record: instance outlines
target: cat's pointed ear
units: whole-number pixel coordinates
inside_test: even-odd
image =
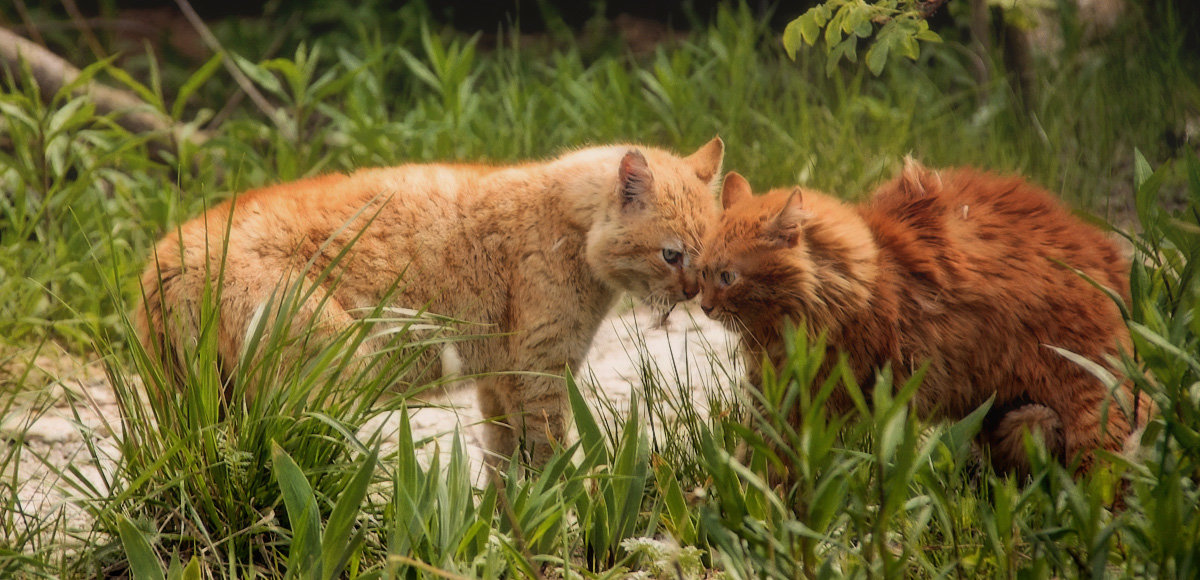
[[[911,156],[905,156],[904,166],[899,179],[899,186],[900,190],[911,196],[918,197],[934,193],[941,189],[941,179],[938,173],[927,168]]]
[[[685,159],[687,163],[701,180],[707,183],[713,183],[716,177],[720,173],[723,159],[724,147],[722,140],[717,136],[707,143]]]
[[[791,191],[781,211],[767,225],[763,232],[764,237],[782,247],[789,248],[795,247],[799,242],[802,223],[809,215],[803,207],[803,197],[802,190],[797,187]]]
[[[750,185],[746,179],[737,172],[730,172],[725,176],[721,192],[722,207],[727,210],[734,205],[752,197],[752,190]]]
[[[640,206],[645,203],[647,196],[651,195],[653,186],[653,175],[643,154],[637,150],[630,150],[623,157],[619,166],[619,191],[621,207],[623,209],[635,206]]]

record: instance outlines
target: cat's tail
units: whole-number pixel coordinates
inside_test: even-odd
[[[168,315],[171,310],[165,299],[172,291],[182,270],[179,265],[163,264],[156,251],[142,275],[141,282],[141,297],[133,312],[133,322],[137,337],[146,356],[162,365],[164,373],[164,382],[179,385],[183,380],[183,356],[166,330]]]
[[[196,352],[202,348],[202,321],[205,317],[205,299],[215,303],[215,299],[208,294],[217,294],[207,276],[207,253],[194,247],[195,240],[185,230],[168,236],[155,246],[141,278],[141,297],[132,314],[134,327],[146,357],[161,364],[163,386],[182,387],[189,376],[189,360],[194,360]],[[212,332],[216,332],[216,319],[209,324]],[[219,367],[219,372],[224,373],[227,369]],[[216,312],[211,306],[206,310]]]

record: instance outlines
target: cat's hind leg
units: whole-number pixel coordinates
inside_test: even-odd
[[[1082,388],[1076,390],[1077,395],[1064,402],[1066,408],[1062,413],[1065,438],[1064,442],[1065,456],[1068,460],[1079,459],[1077,473],[1087,473],[1095,464],[1095,450],[1102,449],[1119,454],[1123,451],[1132,432],[1130,421],[1119,404],[1103,385],[1091,378],[1086,391]]]
[[[1090,471],[1096,463],[1096,449],[1120,454],[1131,434],[1131,418],[1126,416],[1125,408],[1133,402],[1125,386],[1119,387],[1115,393],[1097,379],[1081,369],[1069,366],[1056,375],[1047,379],[1054,382],[1053,386],[1034,390],[1031,402],[1051,409],[1061,424],[1061,451],[1059,456],[1065,465],[1074,465],[1077,475]],[[1118,401],[1117,397],[1127,398],[1129,401]]]
[[[304,367],[311,364],[311,371],[335,373],[340,377],[362,376],[364,370],[374,374],[373,357],[385,339],[371,335],[371,327],[363,327],[364,321],[347,310],[334,294],[311,279],[285,276],[275,281],[245,275],[240,271],[227,267],[220,297],[219,318],[221,322],[219,353],[231,371],[237,365],[238,375],[251,381],[246,387],[248,395],[254,395],[262,386],[276,383],[280,378],[308,372]]]

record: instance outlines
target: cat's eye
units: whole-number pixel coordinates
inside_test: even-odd
[[[737,273],[730,271],[724,271],[719,274],[719,279],[722,286],[728,286],[732,284],[737,278]]]
[[[679,251],[669,248],[663,248],[662,253],[664,261],[671,265],[678,265],[682,262],[683,254]]]

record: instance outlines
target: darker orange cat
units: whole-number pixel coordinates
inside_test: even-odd
[[[1106,385],[1049,346],[1060,347],[1102,364],[1130,341],[1117,306],[1110,298],[1061,264],[1075,267],[1128,300],[1127,262],[1116,245],[1097,230],[1076,219],[1049,194],[1023,180],[964,169],[935,172],[909,160],[901,176],[881,187],[868,202],[852,206],[816,192],[779,190],[755,198],[743,177],[730,173],[721,192],[725,211],[719,227],[709,236],[700,261],[704,312],[742,335],[753,384],[765,355],[777,367],[784,357],[783,331],[786,320],[805,325],[811,336],[826,330],[831,364],[842,350],[861,385],[871,383],[875,370],[889,364],[900,382],[928,361],[928,372],[912,404],[924,417],[961,418],[995,395],[994,405],[981,435],[998,469],[1021,472],[1028,469],[1022,432],[1040,432],[1049,450],[1064,462],[1078,458],[1080,472],[1091,468],[1094,449],[1121,450],[1137,423],[1146,417],[1148,402],[1136,401],[1127,386],[1118,389],[1117,402]],[[846,392],[835,392],[829,403],[837,412],[853,407]]]

